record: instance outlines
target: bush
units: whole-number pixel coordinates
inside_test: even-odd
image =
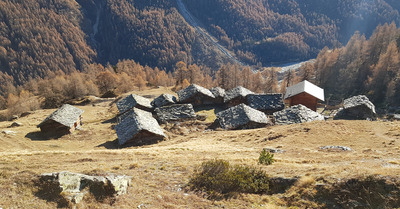
[[[228,161],[215,159],[205,162],[196,169],[188,184],[191,190],[205,192],[212,198],[229,197],[237,193],[251,193],[260,194],[268,192],[269,188],[269,179],[264,171],[248,166],[239,165],[231,166]]]
[[[259,159],[259,164],[270,165],[274,162],[274,154],[271,153],[266,151],[267,150],[263,149],[260,154]]]

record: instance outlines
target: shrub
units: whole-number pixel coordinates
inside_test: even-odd
[[[271,153],[266,151],[264,148],[260,153],[259,160],[258,158],[259,164],[270,165],[274,162],[274,154]]]
[[[265,172],[256,168],[247,166],[239,165],[231,166],[228,161],[216,159],[204,162],[202,165],[195,169],[195,171],[188,184],[191,190],[205,192],[212,198],[230,197],[236,193],[251,193],[260,194],[268,192],[269,188],[269,179]]]

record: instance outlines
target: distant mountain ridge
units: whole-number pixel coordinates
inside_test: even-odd
[[[176,0],[33,0],[29,1],[17,0],[5,0],[0,2],[0,71],[12,75],[17,83],[22,83],[30,78],[43,77],[54,71],[72,72],[76,70],[84,70],[89,63],[114,64],[123,59],[132,59],[142,64],[170,71],[178,61],[206,65],[214,69],[230,61],[223,53],[191,27],[179,12]],[[201,21],[205,30],[218,39],[218,43],[228,49],[243,63],[269,65],[273,63],[287,62],[315,57],[324,46],[332,47],[345,44],[356,29],[369,36],[377,25],[389,22],[400,22],[400,3],[394,0],[227,0],[182,0],[188,10],[197,20]]]

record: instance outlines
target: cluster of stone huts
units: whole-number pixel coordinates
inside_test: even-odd
[[[195,84],[177,92],[178,97],[164,93],[152,101],[139,95],[132,94],[115,102],[119,112],[118,122],[115,128],[120,145],[129,144],[149,144],[154,143],[167,137],[159,124],[164,123],[179,122],[187,120],[193,120],[197,118],[194,108],[207,106],[216,107],[223,110],[215,114],[217,118],[210,127],[229,130],[255,128],[276,124],[289,124],[306,122],[326,119],[316,111],[317,101],[324,101],[324,91],[306,80],[287,89],[285,96],[279,93],[269,94],[257,94],[241,86],[226,91],[218,87],[207,89]],[[70,105],[64,105],[38,125],[42,130],[57,130],[65,132],[71,132],[80,125],[81,115],[83,111]],[[375,106],[364,96],[357,96],[344,101],[344,106],[338,113],[336,119],[376,119]],[[285,103],[290,107],[285,109]]]
[[[263,127],[272,123],[271,119],[267,116],[284,109],[283,94],[256,94],[243,87],[239,86],[228,91],[218,87],[207,89],[195,84],[193,84],[186,88],[177,92],[178,99],[171,95],[165,94],[159,96],[152,101],[146,98],[136,95],[130,95],[122,99],[116,103],[118,109],[120,113],[118,123],[115,128],[118,136],[118,140],[121,145],[131,142],[143,144],[150,143],[163,139],[165,135],[159,124],[163,123],[178,122],[188,120],[196,120],[195,107],[211,106],[220,107],[224,110],[216,114],[217,118],[213,126],[225,129],[239,129]]]

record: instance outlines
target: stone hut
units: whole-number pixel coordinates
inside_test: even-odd
[[[205,105],[213,104],[214,102],[215,97],[214,96],[209,90],[205,88],[195,84],[191,84],[190,86],[177,92],[179,99],[179,103],[190,103],[194,105],[194,106]]]
[[[283,100],[283,95],[278,93],[274,93],[276,94],[251,94],[247,95],[246,100],[246,104],[251,107],[258,110],[263,112],[266,114],[271,115],[275,112],[283,110],[285,107]]]
[[[40,128],[42,132],[47,132],[61,134],[67,134],[72,132],[83,123],[81,122],[82,117],[81,116],[84,111],[68,104],[64,104],[64,105],[55,111],[51,114],[36,127]]]
[[[214,126],[220,127],[229,130],[246,129],[261,128],[272,124],[271,122],[263,112],[259,111],[248,106],[244,104],[241,104],[234,107],[228,109],[224,111],[217,113],[217,118],[215,122],[214,121]]]
[[[138,95],[132,94],[131,94],[126,97],[120,100],[116,103],[116,105],[120,113],[121,114],[122,114],[132,109],[132,108],[136,108],[151,112],[153,109],[153,107],[150,100],[144,97]]]
[[[350,120],[376,120],[377,116],[375,111],[375,107],[373,103],[364,95],[358,95],[360,96],[355,96],[344,100],[343,107],[335,116],[334,119],[337,120],[341,119]]]
[[[152,106],[156,108],[159,107],[171,105],[177,103],[177,100],[175,96],[168,94],[163,94],[153,100],[151,103]]]
[[[291,106],[301,104],[305,106],[314,111],[316,111],[317,107],[318,101],[324,101],[324,90],[321,88],[305,80],[295,85],[291,86],[287,88],[286,93],[284,97],[285,101],[286,102]]]
[[[321,121],[325,120],[324,116],[310,109],[303,105],[296,105],[278,112],[276,112],[273,114],[275,118],[275,123],[279,125],[287,125],[291,124],[308,122],[315,121]]]
[[[218,104],[223,104],[224,102],[224,98],[226,94],[225,90],[222,88],[218,87],[214,87],[210,89],[210,92],[214,95],[215,99],[214,101],[216,101],[213,103]]]
[[[124,114],[125,116],[115,127],[116,132],[118,137],[118,141],[120,145],[123,145],[129,143],[141,145],[144,144],[152,144],[164,139],[166,137],[163,131],[159,125],[156,119],[154,119],[151,113],[137,108],[133,108]]]
[[[194,110],[192,104],[173,104],[175,105],[166,106],[158,108],[155,109],[156,114],[158,119],[161,123],[174,122],[189,120],[194,120],[196,119],[196,115]]]
[[[254,94],[253,92],[241,86],[238,86],[226,92],[226,94],[224,98],[224,103],[229,107],[237,106],[237,105],[246,103],[246,96],[249,94]]]

